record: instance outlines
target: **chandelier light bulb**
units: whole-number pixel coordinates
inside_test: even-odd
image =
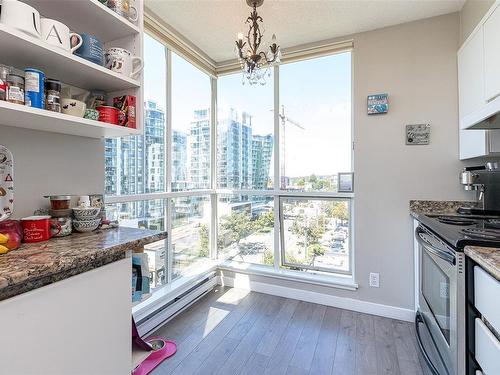
[[[239,32],[237,35],[237,39],[240,41],[244,40],[243,39],[243,33]]]

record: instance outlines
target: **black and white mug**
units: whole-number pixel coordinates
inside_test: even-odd
[[[56,20],[51,19],[47,18],[41,18],[41,30],[42,40],[49,44],[60,48],[64,50],[72,53],[79,48],[82,44],[82,38],[79,34],[71,32],[69,28],[64,24]],[[78,41],[77,45],[71,46],[71,38],[75,37]]]

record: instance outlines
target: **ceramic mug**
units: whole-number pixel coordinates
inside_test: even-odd
[[[104,49],[103,43],[96,37],[89,34],[83,33],[79,36],[81,36],[82,44],[74,53],[78,56],[102,66],[104,63],[103,53]],[[73,47],[77,45],[77,41],[76,37],[71,37],[71,46]]]
[[[125,49],[121,48],[109,48],[105,54],[105,66],[109,69],[113,71],[124,75],[128,77],[133,77],[140,73],[143,68],[143,60],[139,57],[132,56],[131,52]],[[137,66],[134,71],[134,66],[135,62]]]
[[[136,22],[138,19],[138,12],[136,7],[130,5],[130,0],[107,0],[107,6],[116,13],[123,17],[124,17],[133,22]]]
[[[86,104],[83,102],[78,100],[66,98],[62,98],[64,99],[61,99],[61,110],[63,114],[66,114],[78,117],[83,117],[85,113],[86,109]]]
[[[1,0],[1,6],[0,23],[19,30],[33,37],[37,38],[41,38],[40,14],[36,9],[18,0]]]
[[[42,40],[49,44],[50,44],[72,53],[76,50],[81,46],[83,41],[81,36],[79,34],[70,32],[70,29],[64,24],[58,21],[51,19],[45,18],[41,18],[41,32]],[[71,38],[75,38],[78,40],[77,45],[71,46]]]

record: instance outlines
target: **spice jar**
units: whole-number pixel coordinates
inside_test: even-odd
[[[25,80],[24,82],[24,77],[16,74],[9,74],[7,77],[7,81],[6,100],[9,102],[19,104],[24,104],[25,99],[24,86]]]
[[[46,109],[52,111],[57,112],[61,112],[60,97],[61,86],[61,82],[57,80],[53,79],[45,79],[46,101]]]
[[[0,100],[6,100],[6,97],[7,79],[11,71],[11,68],[7,66],[1,65],[0,66]]]

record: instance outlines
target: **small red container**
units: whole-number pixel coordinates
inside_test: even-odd
[[[24,242],[29,243],[40,242],[49,240],[52,237],[51,232],[51,225],[50,216],[29,216],[21,219],[24,237]]]
[[[99,121],[108,123],[118,125],[119,121],[119,110],[116,108],[112,106],[99,106],[95,108],[97,109],[99,113]]]

